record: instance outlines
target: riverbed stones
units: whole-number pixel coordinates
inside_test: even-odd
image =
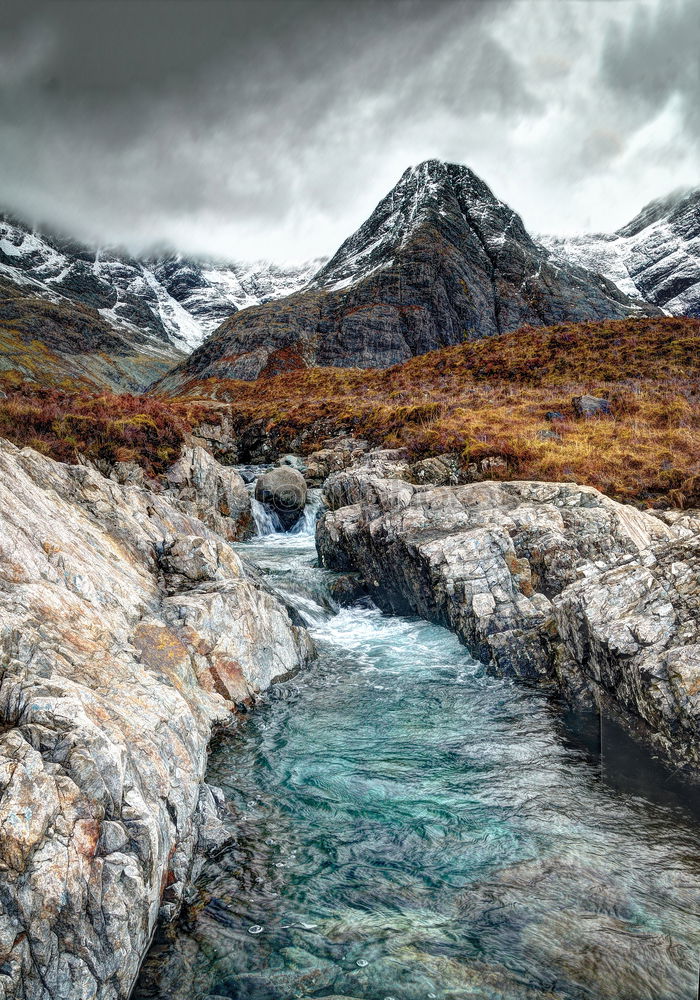
[[[292,528],[302,518],[307,496],[307,485],[303,475],[296,469],[289,466],[279,466],[257,478],[255,486],[255,499],[274,512],[285,530]]]
[[[137,485],[121,485],[86,467],[61,465],[38,453],[0,441],[0,960],[0,996],[36,1000],[126,1000],[159,915],[173,917],[188,883],[196,850],[217,844],[216,800],[203,786],[207,746],[213,729],[230,723],[236,701],[253,698],[275,679],[297,670],[311,654],[310,642],[275,599],[250,580],[227,542],[178,502]]]
[[[553,684],[575,699],[607,698],[621,713],[645,724],[649,736],[674,757],[700,763],[700,540],[687,526],[667,524],[659,517],[613,501],[594,489],[569,483],[484,482],[455,487],[420,486],[355,468],[331,477],[323,493],[329,510],[320,521],[317,542],[322,565],[342,571],[359,571],[371,596],[382,608],[399,613],[415,613],[452,628],[493,673]]]

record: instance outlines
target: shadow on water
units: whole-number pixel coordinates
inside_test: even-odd
[[[448,631],[415,619],[385,616],[371,606],[337,607],[327,591],[328,574],[316,568],[311,516],[295,537],[274,533],[240,547],[311,629],[320,654],[310,669],[268,691],[256,712],[212,750],[208,777],[227,797],[231,843],[207,863],[194,901],[176,926],[162,930],[143,969],[134,1000],[283,1000],[337,996],[375,1000],[695,1000],[700,949],[700,848],[697,786],[672,773],[610,719],[602,724],[596,714],[563,712],[540,693],[490,677]]]
[[[581,754],[582,760],[592,768],[602,782],[618,793],[636,797],[655,805],[678,811],[679,819],[685,818],[700,824],[700,782],[698,778],[673,768],[638,738],[634,737],[616,720],[605,713],[601,716],[598,712],[554,708],[562,744]]]

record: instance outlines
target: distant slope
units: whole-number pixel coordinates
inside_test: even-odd
[[[0,371],[11,371],[41,385],[60,385],[65,383],[94,389],[107,388],[138,392],[185,356],[172,346],[136,331],[125,332],[109,323],[95,308],[57,296],[52,300],[37,294],[31,281],[18,284],[0,275]]]
[[[291,292],[307,281],[324,261],[320,259],[288,269],[264,262],[228,265],[187,259],[177,254],[140,260],[113,248],[96,249],[48,232],[35,230],[8,216],[0,216],[0,280],[2,287],[4,318],[0,315],[0,370],[17,369],[28,377],[54,382],[66,378],[119,389],[140,390],[174,366],[237,308]]]
[[[430,352],[386,370],[309,368],[254,381],[226,381],[215,377],[190,385],[187,400],[210,398],[229,404],[242,461],[293,451],[307,454],[321,448],[325,439],[338,434],[353,434],[377,446],[404,448],[411,461],[449,453],[451,466],[459,466],[466,478],[526,479],[585,482],[621,499],[660,500],[700,507],[700,320],[656,317],[527,328]],[[591,419],[576,418],[572,397],[586,393],[608,398],[611,414]]]
[[[700,316],[700,188],[678,193],[650,202],[628,225],[611,234],[586,234],[568,237],[543,236],[539,239],[561,263],[576,264],[600,271],[628,294],[642,297],[675,315]]]
[[[106,321],[127,331],[135,329],[181,351],[188,351],[199,345],[208,334],[237,309],[291,293],[305,284],[325,261],[321,258],[299,265],[284,267],[270,262],[228,263],[189,259],[180,254],[167,254],[140,259],[116,248],[94,248],[46,231],[38,231],[7,215],[0,217],[0,274],[18,283],[29,283],[36,294],[49,298],[59,296],[95,308]]]
[[[354,367],[385,367],[437,348],[507,331],[526,323],[543,324],[566,320],[619,318],[649,310],[644,303],[632,301],[610,281],[579,266],[550,261],[549,253],[528,235],[518,214],[495,197],[485,183],[466,167],[432,160],[406,171],[396,186],[302,292],[239,312],[226,321],[192,356],[161,383],[160,388],[173,392],[210,376],[247,379],[308,365]]]

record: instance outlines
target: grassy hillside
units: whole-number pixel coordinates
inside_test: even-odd
[[[186,396],[230,401],[236,425],[250,437],[252,427],[270,436],[278,448],[312,452],[324,437],[344,430],[369,439],[374,445],[405,446],[415,459],[445,452],[457,453],[465,466],[487,457],[504,460],[491,473],[497,477],[573,481],[590,484],[619,499],[667,500],[678,505],[700,505],[700,321],[690,319],[652,318],[525,329],[432,352],[387,370],[311,369],[293,371],[255,382],[208,380],[189,384]],[[588,419],[576,418],[571,397],[585,393],[609,399],[612,415]],[[545,416],[557,410],[565,419],[552,421]]]
[[[59,461],[77,463],[80,456],[99,462],[135,461],[153,478],[166,470],[179,456],[185,436],[202,416],[197,404],[172,402],[143,396],[107,392],[95,393],[79,389],[42,388],[24,380],[16,373],[0,373],[0,435],[21,447],[28,446]]]

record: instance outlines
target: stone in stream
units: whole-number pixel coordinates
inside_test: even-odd
[[[279,466],[258,477],[255,486],[255,499],[275,513],[284,530],[289,530],[302,518],[307,496],[307,486],[303,475],[296,469],[289,466]]]
[[[219,796],[203,782],[211,732],[231,722],[236,706],[305,663],[313,650],[306,631],[293,626],[284,607],[256,581],[251,581],[228,543],[192,514],[196,505],[133,484],[123,486],[86,467],[60,464],[36,452],[0,441],[0,840],[0,996],[26,999],[126,1000],[158,919],[174,917],[200,862],[199,853],[222,845]]]
[[[386,610],[416,614],[454,629],[469,648],[495,673],[555,684],[571,698],[610,703],[630,725],[638,725],[672,760],[700,763],[700,540],[689,517],[668,525],[659,517],[613,501],[592,488],[569,483],[487,482],[436,488],[378,476],[358,466],[329,478],[323,495],[329,510],[319,522],[317,543],[322,565],[336,570],[361,572],[372,599]]]

